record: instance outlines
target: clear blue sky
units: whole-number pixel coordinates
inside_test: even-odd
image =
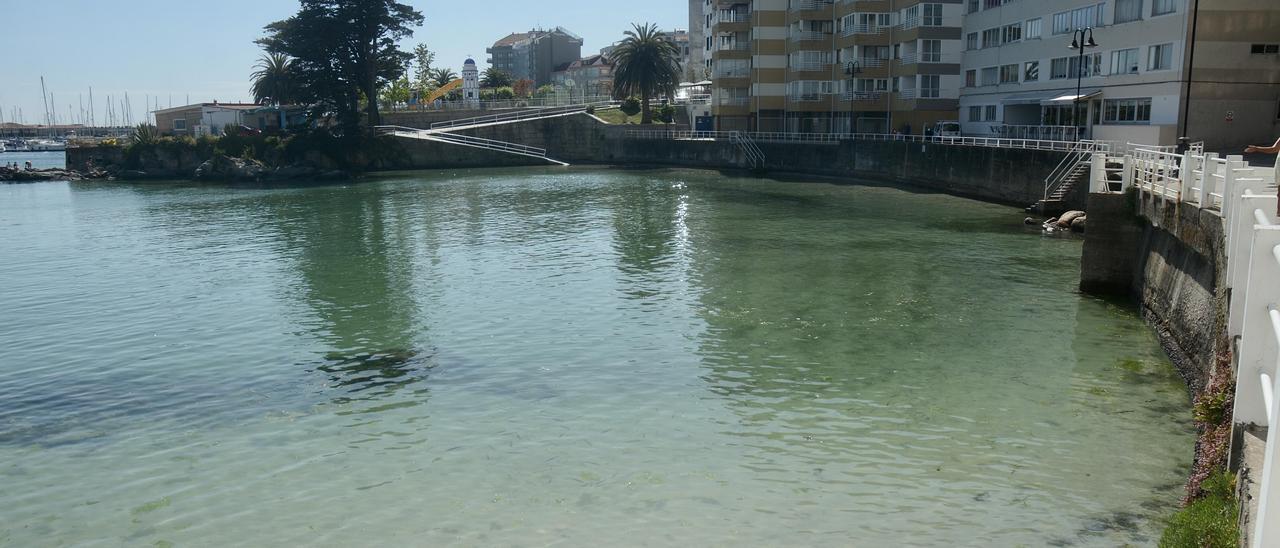
[[[56,103],[59,121],[65,123],[69,108],[78,116],[82,96],[87,108],[89,86],[93,87],[98,121],[102,122],[106,95],[121,99],[128,92],[135,122],[142,119],[147,97],[158,98],[162,107],[190,102],[248,100],[248,77],[261,50],[252,42],[262,35],[262,26],[296,12],[297,0],[224,0],[206,3],[187,0],[0,0],[0,120],[11,121],[13,108],[22,108],[26,123],[43,123],[40,78],[43,74]],[[620,39],[632,22],[653,22],[666,29],[687,27],[687,2],[680,0],[655,0],[647,2],[594,2],[587,0],[489,0],[484,2],[403,0],[420,10],[427,20],[403,46],[407,49],[422,41],[438,54],[436,66],[447,66],[459,71],[466,56],[474,56],[483,71],[486,47],[509,32],[561,25],[584,38],[584,55]]]

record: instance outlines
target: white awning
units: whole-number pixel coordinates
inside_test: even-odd
[[[1078,96],[1073,93],[1057,96],[1043,101],[1040,103],[1046,105],[1059,104],[1067,104],[1101,95],[1103,90],[1096,88],[1082,90]]]
[[[1014,105],[1040,105],[1042,102],[1057,96],[1061,92],[1030,92],[1010,95],[1001,100],[1002,104],[1007,106]]]

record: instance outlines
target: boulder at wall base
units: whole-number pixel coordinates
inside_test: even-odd
[[[1057,225],[1061,228],[1069,228],[1076,218],[1085,216],[1085,212],[1081,211],[1068,211],[1058,218]]]
[[[1073,232],[1082,233],[1084,232],[1086,228],[1087,216],[1082,216],[1074,218],[1071,223],[1070,227]]]
[[[223,180],[254,181],[259,180],[268,173],[268,169],[260,162],[238,158],[233,158],[222,155],[215,155],[214,157],[204,162],[197,168],[194,175],[197,180]]]

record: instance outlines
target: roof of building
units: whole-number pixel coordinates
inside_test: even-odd
[[[249,110],[262,107],[265,105],[253,103],[220,103],[216,101],[208,103],[199,103],[162,109],[158,109],[151,112],[160,113],[165,113],[195,108],[212,107],[216,107],[227,110]]]
[[[599,67],[612,66],[612,64],[604,54],[594,54],[577,60],[570,63],[563,64],[556,67],[555,72],[561,72],[573,69],[595,67]]]
[[[493,47],[498,47],[509,46],[519,41],[529,38],[533,34],[529,32],[523,33],[512,33],[505,37],[497,41],[493,45]]]

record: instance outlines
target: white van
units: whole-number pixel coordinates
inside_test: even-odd
[[[957,121],[936,121],[934,128],[934,136],[941,136],[952,137],[961,135],[961,124]]]

